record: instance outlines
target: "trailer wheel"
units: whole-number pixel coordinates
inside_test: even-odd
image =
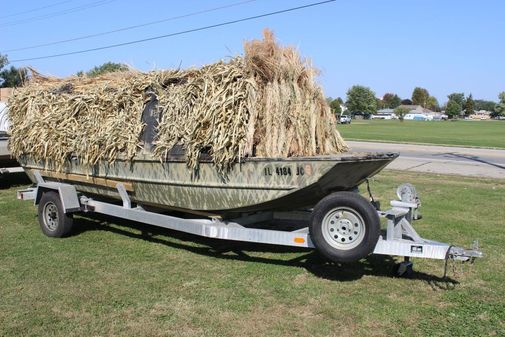
[[[365,198],[354,192],[336,192],[324,198],[314,207],[311,218],[310,227],[310,236],[317,250],[324,256],[330,260],[336,262],[354,262],[370,254],[374,249],[379,237],[380,231],[380,220],[376,210]]]
[[[52,191],[43,193],[38,206],[38,220],[43,233],[50,237],[63,237],[69,234],[73,225],[73,219],[72,214],[66,214],[63,209],[58,193]]]

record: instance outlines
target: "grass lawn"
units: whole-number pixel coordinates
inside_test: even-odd
[[[383,203],[393,197],[395,186],[408,180],[417,186],[422,198],[424,218],[415,224],[421,236],[459,245],[469,245],[473,239],[479,239],[486,257],[471,265],[458,264],[449,268],[449,280],[443,280],[443,261],[414,260],[415,273],[412,279],[400,279],[389,276],[394,261],[390,257],[372,256],[355,265],[340,266],[327,264],[311,251],[277,248],[264,245],[239,244],[231,246],[235,251],[217,253],[215,248],[230,245],[221,241],[205,240],[164,230],[102,218],[77,218],[78,230],[68,239],[52,239],[44,236],[38,226],[35,207],[29,202],[15,201],[15,190],[22,186],[0,190],[0,336],[287,336],[502,336],[505,329],[505,207],[505,181],[386,171],[372,180],[372,188]],[[151,229],[150,235],[143,235],[142,229]]]
[[[350,140],[361,140],[390,141],[410,143],[424,143],[442,145],[472,146],[487,147],[505,148],[505,121],[466,121],[462,120],[456,121],[407,121],[401,122],[397,120],[353,120],[352,124],[348,125],[339,125],[338,129],[344,138]]]

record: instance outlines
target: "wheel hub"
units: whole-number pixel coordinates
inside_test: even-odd
[[[341,207],[334,209],[327,213],[323,220],[323,236],[330,245],[336,248],[345,250],[355,248],[363,240],[365,232],[365,227],[364,222],[361,217],[356,211],[349,208]]]
[[[47,203],[44,208],[44,223],[47,229],[51,231],[52,231],[56,230],[58,223],[58,211],[56,205],[52,203]]]

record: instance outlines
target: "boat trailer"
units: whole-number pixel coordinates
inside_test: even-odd
[[[78,192],[73,185],[59,182],[45,181],[38,171],[35,171],[36,187],[17,191],[17,198],[21,200],[34,200],[34,204],[39,205],[44,195],[51,191],[59,200],[63,214],[58,214],[56,206],[44,214],[49,225],[59,221],[58,217],[67,216],[78,212],[102,214],[205,237],[217,239],[310,248],[316,248],[311,238],[308,226],[289,231],[250,227],[255,224],[276,220],[285,220],[304,223],[310,219],[311,211],[273,212],[259,212],[252,214],[245,214],[237,218],[224,220],[219,217],[199,218],[185,218],[148,211],[139,205],[134,206],[123,184],[119,183],[115,186],[122,200],[122,205],[95,200]],[[398,264],[396,271],[398,276],[409,275],[412,271],[411,257],[445,260],[468,261],[473,262],[475,258],[483,257],[483,253],[478,249],[478,244],[475,240],[471,249],[466,249],[448,244],[422,238],[413,227],[412,222],[421,218],[419,211],[421,203],[414,186],[403,183],[397,190],[398,200],[391,200],[391,208],[385,211],[377,211],[379,217],[386,219],[387,227],[381,234],[372,253],[378,254],[404,257],[404,261]]]

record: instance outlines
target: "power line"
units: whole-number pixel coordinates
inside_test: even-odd
[[[26,47],[12,49],[3,51],[4,53],[38,48],[43,47],[60,44],[102,36],[124,31],[140,28],[165,22],[189,17],[197,15],[211,12],[223,9],[225,9],[257,1],[258,0],[249,0],[236,3],[194,12],[177,16],[167,18],[136,25],[121,28],[109,31],[98,33],[81,36],[79,37],[62,40],[45,43]]]
[[[337,1],[335,0],[327,0],[300,6],[286,9],[262,14],[239,19],[220,23],[201,27],[177,32],[143,39],[125,42],[116,44],[69,52],[29,58],[11,60],[9,63],[35,60],[52,58],[71,55],[84,53],[101,50],[114,48],[129,45],[165,38],[191,33],[224,26],[256,19],[280,14],[316,6]]]
[[[0,24],[0,28],[3,28],[31,22],[38,21],[63,15],[73,13],[107,4],[117,0],[101,0],[97,1],[83,5],[78,6],[59,11],[46,14],[38,16],[30,17],[31,18],[21,19],[17,20]]]
[[[59,5],[73,1],[71,0],[67,0],[65,1],[61,1],[53,4],[40,7],[34,8],[30,10],[23,11],[14,13],[8,15],[0,16],[0,19],[16,16],[17,16],[45,9],[58,6]]]

